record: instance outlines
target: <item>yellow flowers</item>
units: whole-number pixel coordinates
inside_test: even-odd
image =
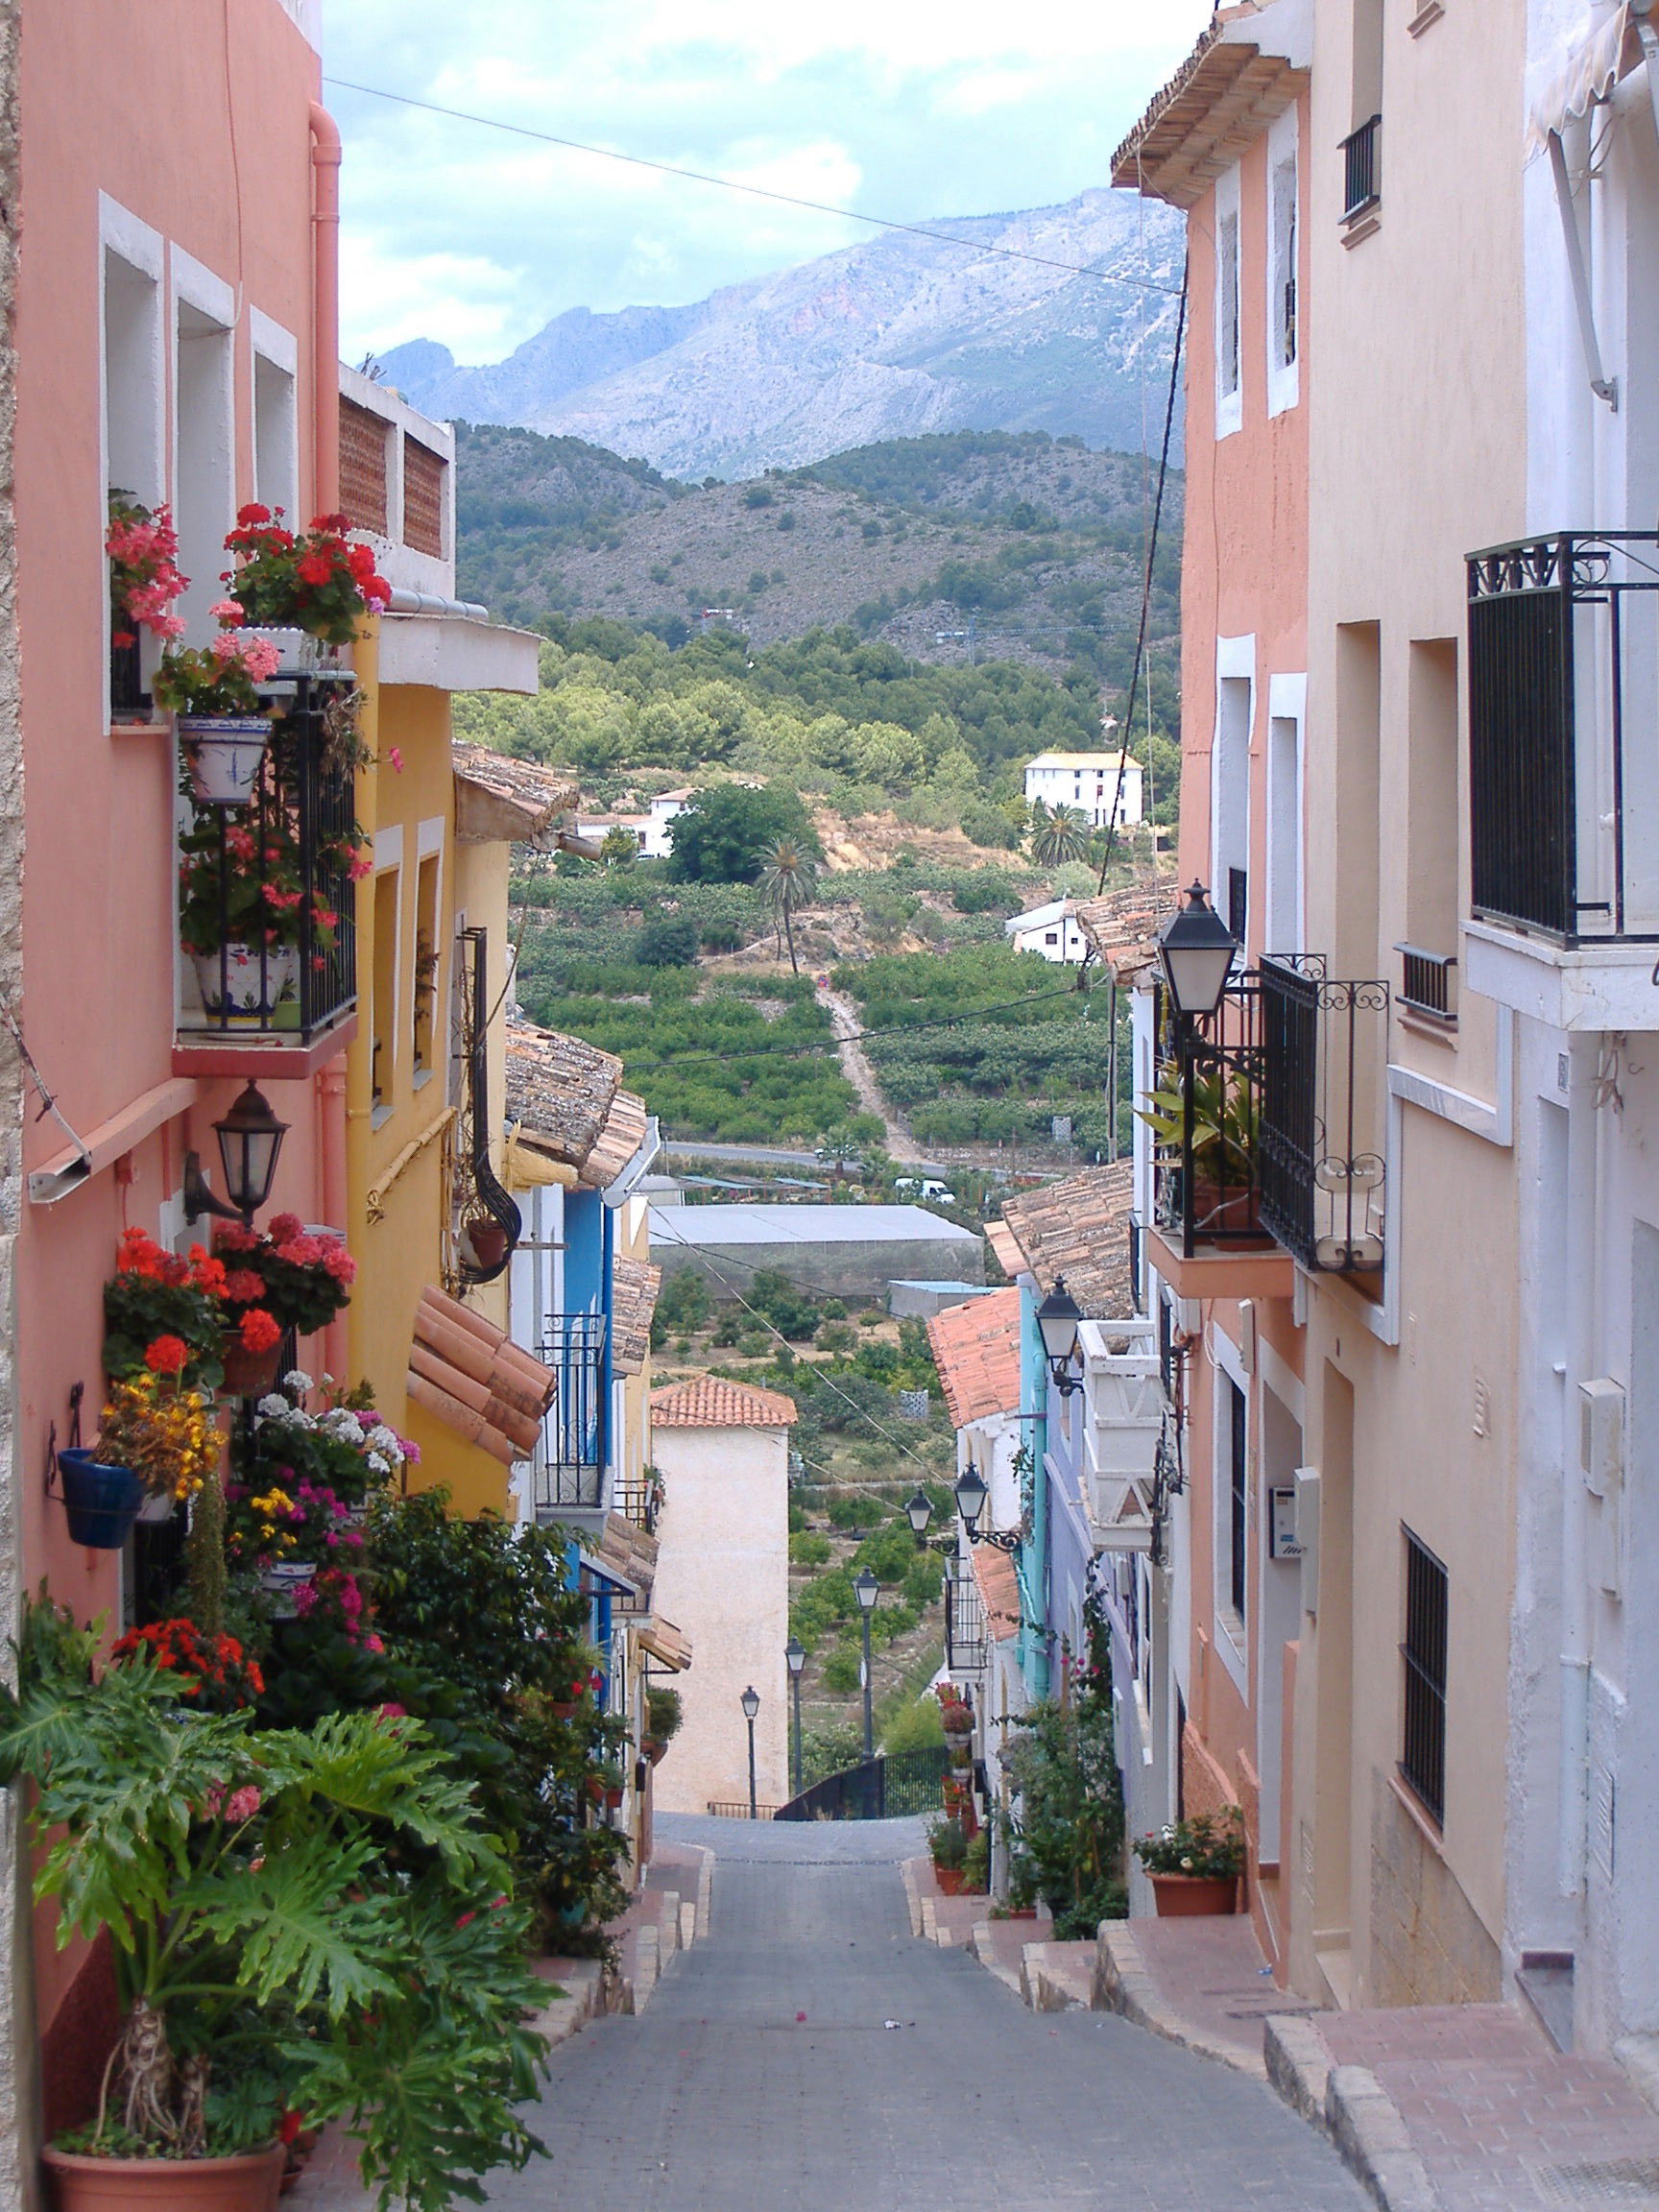
[[[258,1533],[263,1545],[280,1550],[291,1549],[297,1539],[293,1530],[278,1526],[282,1518],[293,1511],[294,1499],[278,1485],[274,1484],[265,1493],[248,1498],[247,1503],[250,1510],[258,1517]]]
[[[194,1496],[218,1461],[219,1438],[204,1393],[180,1387],[178,1376],[146,1372],[113,1382],[100,1423],[98,1451],[108,1462],[132,1468],[154,1493],[170,1495],[180,1502]]]

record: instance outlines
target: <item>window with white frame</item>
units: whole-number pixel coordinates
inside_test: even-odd
[[[1219,188],[1215,240],[1215,331],[1216,433],[1218,438],[1241,426],[1239,308],[1240,304],[1240,219],[1235,172],[1231,206],[1221,206]]]
[[[1267,953],[1298,951],[1303,946],[1303,725],[1306,678],[1273,676],[1269,688],[1265,844],[1266,878],[1262,947]]]
[[[1252,651],[1252,640],[1218,640],[1217,704],[1212,776],[1212,903],[1242,943],[1247,921],[1250,833],[1250,745],[1254,705],[1254,683],[1247,669]]]
[[[1276,415],[1298,403],[1299,318],[1298,217],[1299,162],[1296,109],[1290,108],[1275,125],[1268,141],[1267,367],[1269,415]]]
[[[175,358],[174,511],[180,570],[193,581],[180,607],[194,643],[203,643],[216,627],[206,610],[221,594],[220,572],[228,565],[223,541],[234,516],[235,472],[232,331],[235,310],[232,289],[175,248],[173,253]]]
[[[269,508],[282,507],[291,518],[298,512],[299,483],[297,380],[298,348],[291,334],[253,308],[249,316],[252,349],[252,397],[254,497]]]

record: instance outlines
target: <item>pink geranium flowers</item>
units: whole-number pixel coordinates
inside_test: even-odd
[[[109,503],[106,549],[111,564],[112,643],[131,646],[140,626],[167,641],[183,635],[185,624],[171,609],[189,584],[177,568],[178,542],[169,508],[163,505],[152,511],[117,493]]]

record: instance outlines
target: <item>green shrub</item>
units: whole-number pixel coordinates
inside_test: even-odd
[[[803,1529],[789,1537],[788,1553],[791,1563],[806,1566],[819,1566],[827,1563],[832,1555],[832,1548],[829,1539],[820,1533]]]

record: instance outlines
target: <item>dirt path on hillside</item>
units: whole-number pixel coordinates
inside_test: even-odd
[[[862,1110],[881,1118],[886,1129],[886,1150],[893,1161],[909,1165],[925,1164],[927,1158],[885,1101],[870,1063],[856,1036],[861,1025],[855,1003],[823,984],[816,986],[816,998],[830,1015],[843,1072],[855,1091]]]

